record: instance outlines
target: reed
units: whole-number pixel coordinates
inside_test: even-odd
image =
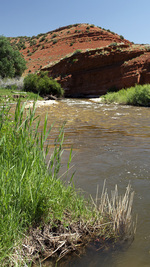
[[[42,132],[39,128],[40,122],[35,113],[35,103],[32,110],[25,111],[26,103],[22,104],[18,101],[14,114],[10,114],[10,106],[3,107],[0,112],[0,173],[1,177],[0,182],[0,260],[1,266],[25,266],[30,265],[32,261],[42,258],[42,261],[56,254],[58,259],[62,258],[67,253],[78,248],[78,243],[86,244],[96,236],[103,237],[107,240],[120,240],[124,236],[131,231],[132,218],[131,211],[133,197],[133,193],[130,195],[131,186],[128,187],[124,197],[118,197],[117,187],[110,201],[106,189],[103,189],[102,196],[94,201],[89,199],[85,199],[79,190],[75,190],[74,185],[70,182],[65,184],[59,177],[59,170],[61,166],[61,158],[63,150],[64,131],[62,126],[55,141],[53,152],[49,153],[50,144],[46,143],[47,138],[50,134],[51,128],[47,129],[47,124],[48,118],[46,116]],[[71,159],[70,155],[68,167]]]
[[[118,195],[118,189],[116,184],[115,189],[111,194],[111,198],[109,198],[109,196],[107,192],[107,188],[105,188],[105,181],[104,184],[103,189],[101,197],[101,202],[99,206],[99,209],[103,215],[107,214],[110,216],[112,224],[113,224],[113,231],[121,236],[121,239],[124,235],[126,237],[130,235],[133,235],[133,231],[135,234],[136,226],[132,220],[132,207],[134,195],[134,193],[131,189],[131,185],[129,183],[128,185],[125,193],[122,197]]]

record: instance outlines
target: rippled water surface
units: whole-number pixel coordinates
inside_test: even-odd
[[[109,193],[114,188],[117,183],[120,194],[124,193],[129,180],[135,193],[133,208],[134,213],[138,215],[138,224],[135,239],[129,248],[125,248],[118,251],[114,251],[107,253],[102,253],[99,251],[88,250],[86,254],[79,258],[78,257],[72,258],[66,266],[79,266],[96,267],[100,266],[129,267],[146,267],[150,266],[150,108],[113,105],[105,105],[94,103],[88,100],[65,99],[52,106],[37,109],[42,119],[48,112],[48,121],[49,125],[53,122],[55,122],[52,134],[48,139],[54,139],[58,132],[58,128],[66,120],[65,132],[64,152],[62,162],[62,174],[65,170],[71,147],[73,145],[73,158],[72,163],[73,167],[71,173],[75,170],[74,180],[76,187],[80,187],[84,191],[90,194],[94,197],[96,194],[97,184],[101,189],[105,178]]]

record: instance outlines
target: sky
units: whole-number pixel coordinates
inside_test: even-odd
[[[0,34],[8,37],[27,36],[31,36],[57,29],[60,27],[78,23],[86,23],[93,24],[112,31],[120,35],[122,35],[131,42],[143,44],[150,44],[150,0],[41,0],[0,0]]]

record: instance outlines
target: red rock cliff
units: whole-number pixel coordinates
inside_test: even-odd
[[[129,87],[139,83],[141,84],[150,83],[150,45],[133,45],[132,43],[115,33],[90,24],[74,24],[54,30],[45,34],[40,34],[36,36],[28,37],[11,38],[12,45],[17,45],[27,61],[27,69],[24,75],[31,72],[35,72],[41,70],[48,70],[50,75],[56,78],[62,85],[65,90],[65,96],[79,96],[100,95],[106,93],[108,89],[115,88],[120,89],[124,87]],[[77,53],[78,49],[82,50]]]
[[[72,55],[61,60],[57,63],[46,67],[42,70],[49,70],[49,75],[57,79],[61,84],[65,91],[65,96],[70,97],[78,97],[95,96],[99,96],[105,93],[112,88],[120,89],[125,88],[139,84],[150,83],[150,46],[143,46],[124,44],[122,43],[118,44],[115,43],[110,45],[103,48],[88,50],[90,51],[80,51],[77,53],[72,54]]]

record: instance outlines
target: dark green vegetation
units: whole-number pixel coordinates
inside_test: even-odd
[[[77,249],[77,244],[86,241],[87,244],[94,236],[115,242],[125,235],[130,233],[132,220],[131,217],[131,209],[133,197],[133,192],[130,197],[130,187],[128,187],[125,196],[121,198],[118,197],[118,191],[114,192],[112,201],[110,200],[106,191],[104,189],[100,199],[96,198],[96,202],[91,199],[87,201],[79,192],[77,192],[71,182],[63,182],[59,177],[59,171],[61,164],[61,160],[64,132],[62,127],[54,144],[46,143],[49,136],[51,128],[47,130],[47,116],[45,119],[43,130],[39,129],[40,122],[35,115],[35,109],[26,111],[24,103],[23,107],[18,101],[14,114],[10,114],[10,108],[6,106],[1,108],[0,115],[0,209],[0,266],[27,266],[33,259],[41,257],[47,258],[46,251],[50,256],[56,251],[62,255],[63,250],[68,252]],[[69,168],[71,157],[71,152],[67,167]],[[51,153],[48,151],[51,147]]]
[[[119,92],[110,92],[105,95],[101,97],[101,101],[105,103],[114,103],[131,105],[140,106],[150,106],[150,84],[147,84],[143,85],[136,85],[135,87],[131,87],[127,89],[123,89],[118,91]]]
[[[48,72],[42,72],[37,75],[38,74],[28,74],[24,79],[24,90],[26,91],[35,92],[33,93],[38,93],[39,95],[43,95],[50,94],[58,96],[58,97],[63,95],[63,89],[62,89],[60,84],[56,81],[50,77],[48,77]]]
[[[8,39],[9,38],[3,37],[5,36],[0,36],[0,75],[2,78],[7,77],[11,77],[21,76],[24,71],[26,68],[26,63],[24,59],[21,55],[19,51],[19,50],[14,49],[11,45]]]

